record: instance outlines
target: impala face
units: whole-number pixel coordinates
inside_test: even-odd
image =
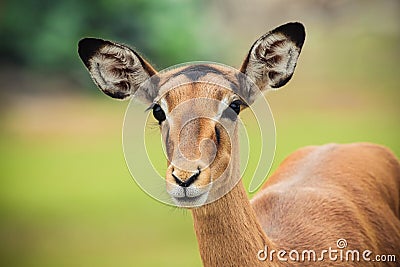
[[[239,162],[233,158],[238,155],[238,115],[243,109],[252,104],[259,93],[271,88],[279,88],[288,82],[292,76],[305,38],[304,27],[299,23],[288,23],[264,35],[253,44],[240,70],[236,71],[229,67],[218,64],[201,64],[197,63],[158,73],[139,55],[128,47],[99,39],[87,38],[79,42],[79,55],[88,69],[93,80],[103,92],[114,98],[121,99],[136,98],[150,106],[154,117],[159,123],[167,156],[166,190],[177,206],[188,207],[199,206],[213,201],[226,194],[239,181],[231,181],[232,172],[238,169],[232,162]]]
[[[152,103],[153,115],[159,122],[161,129],[168,159],[168,166],[166,174],[166,189],[176,205],[181,206],[199,206],[208,200],[218,198],[230,189],[237,181],[228,181],[232,168],[230,164],[231,157],[234,153],[232,145],[233,141],[237,134],[238,120],[238,114],[247,106],[246,101],[239,94],[240,81],[234,76],[231,69],[217,64],[198,64],[187,66],[161,76],[159,89],[163,94]]]

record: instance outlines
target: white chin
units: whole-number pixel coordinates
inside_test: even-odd
[[[182,197],[177,197],[171,196],[172,199],[176,206],[180,207],[184,207],[188,208],[193,207],[198,207],[204,205],[208,197],[208,192],[206,192],[198,196],[192,197],[186,197],[188,196]]]

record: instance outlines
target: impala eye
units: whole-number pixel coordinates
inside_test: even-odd
[[[236,100],[232,102],[229,106],[233,111],[235,111],[236,114],[239,114],[240,112],[241,105],[243,104],[242,101],[238,100]]]
[[[240,100],[236,100],[232,102],[227,109],[223,112],[222,116],[223,118],[227,118],[234,121],[235,119],[236,121],[237,116],[240,112],[241,108],[241,105],[243,105],[243,102]]]
[[[164,112],[160,106],[161,105],[155,104],[154,103],[153,110],[153,115],[155,119],[159,121],[159,124],[166,119],[166,116]]]

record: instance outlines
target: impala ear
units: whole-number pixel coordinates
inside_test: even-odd
[[[80,57],[87,68],[94,82],[104,93],[113,98],[124,100],[130,98],[146,80],[157,72],[152,67],[133,50],[125,46],[101,39],[89,38],[85,38],[79,41],[78,48],[78,52]],[[148,92],[148,98],[152,98],[157,94],[154,92]],[[147,99],[151,102],[153,99]]]
[[[296,22],[285,24],[267,33],[261,37],[254,43],[241,67],[241,71],[249,77],[261,90],[265,90],[269,88],[278,88],[286,84],[291,78],[294,72],[295,67],[305,39],[305,28],[301,23]]]

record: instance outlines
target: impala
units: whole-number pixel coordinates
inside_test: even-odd
[[[104,93],[114,98],[123,100],[135,97],[150,105],[154,118],[158,121],[167,153],[166,190],[176,205],[190,208],[192,214],[201,257],[204,266],[339,266],[360,264],[371,266],[381,266],[372,255],[393,255],[399,257],[400,241],[399,199],[400,189],[400,167],[398,159],[386,148],[375,144],[361,143],[340,145],[336,144],[305,147],[288,156],[250,202],[240,179],[238,141],[238,115],[253,102],[258,93],[283,86],[291,79],[305,39],[305,29],[301,23],[287,23],[261,36],[252,46],[240,69],[240,73],[248,77],[255,86],[245,86],[239,76],[223,65],[207,63],[180,67],[159,73],[136,52],[126,46],[99,39],[85,38],[79,42],[78,51],[93,80]],[[283,252],[309,250],[322,251],[335,246],[337,239],[346,239],[348,250],[370,251],[371,262],[356,262],[327,259],[312,263],[294,260]],[[150,77],[157,77],[155,86],[148,86],[139,90]],[[385,262],[389,266],[396,266],[396,262]]]

